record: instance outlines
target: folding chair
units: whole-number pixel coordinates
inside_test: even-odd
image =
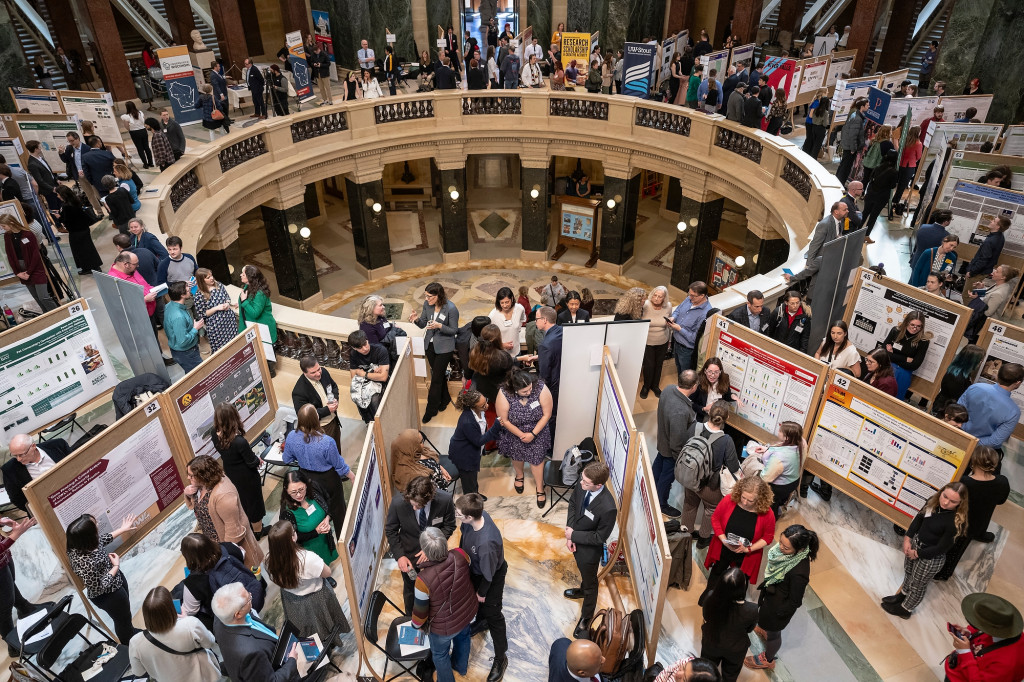
[[[39,442],[43,442],[57,438],[64,438],[71,446],[72,442],[70,437],[76,425],[83,434],[87,431],[76,421],[77,414],[73,412],[51,426],[39,432],[38,436]],[[66,433],[62,433],[64,429],[68,429]]]
[[[552,459],[552,455],[550,452],[548,456],[545,460],[543,471],[543,480],[546,490],[549,488],[554,498],[548,506],[548,509],[542,514],[542,518],[547,516],[552,511],[559,502],[564,501],[568,502],[574,486],[568,486],[563,483],[561,469],[561,462]]]
[[[421,437],[439,454],[439,463],[444,470],[452,477],[446,490],[454,492],[456,482],[460,477],[460,473],[457,467],[453,464],[448,455],[444,453],[420,430]]]
[[[384,648],[380,646],[378,639],[378,622],[385,603],[390,604],[397,612],[404,613],[401,608],[380,591],[375,591],[371,594],[367,612],[367,616],[364,626],[364,639],[375,647],[385,655],[386,659],[383,674],[384,682],[389,682],[405,674],[411,675],[417,680],[424,681],[415,671],[415,666],[410,667],[406,664],[420,663],[431,658],[431,652],[429,647],[408,655],[403,655],[398,640],[399,626],[411,621],[411,617],[403,615],[395,619],[390,623]],[[387,665],[393,661],[403,670],[388,678],[387,673]]]

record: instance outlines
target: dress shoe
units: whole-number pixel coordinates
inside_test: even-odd
[[[903,607],[901,603],[887,603],[883,602],[881,605],[886,612],[905,620],[910,620],[912,613]]]
[[[694,544],[697,549],[705,549],[709,547],[711,543],[711,536],[705,537],[698,536]]]
[[[758,670],[775,670],[775,661],[768,661],[764,653],[762,652],[752,656],[745,657],[743,663],[745,667]]]
[[[893,604],[901,602],[905,597],[901,592],[897,592],[896,594],[888,596],[882,598],[881,602],[885,604]]]
[[[681,511],[669,505],[663,505],[661,509],[663,515],[672,518],[677,518],[681,517]]]
[[[649,395],[649,392],[647,388],[643,388],[640,392],[639,396],[640,396],[641,399],[647,399]]]
[[[425,424],[429,422],[436,414],[437,413],[426,412],[423,416],[422,420],[421,420],[423,424]]]
[[[446,410],[450,403],[446,402],[438,409],[439,412],[443,412]]]
[[[660,398],[662,392],[660,388],[653,388],[652,390],[655,396]]]
[[[571,588],[567,589],[563,592],[563,596],[568,599],[582,599],[584,595],[582,588]]]
[[[973,539],[982,543],[990,543],[994,541],[995,537],[994,533],[990,532],[985,532]]]
[[[576,626],[573,633],[574,639],[589,639],[589,619],[581,617]]]
[[[830,501],[832,495],[833,489],[830,484],[818,481],[815,481],[810,484],[810,488],[816,492],[825,502]]]
[[[538,492],[537,497],[536,503],[539,508],[543,509],[546,505],[547,499],[546,494]],[[542,495],[544,498],[543,500],[541,499]]]
[[[508,664],[508,660],[507,656],[503,656],[500,660],[496,659],[493,664],[487,677],[487,682],[498,682],[502,679]]]
[[[482,500],[482,501],[486,502],[488,498],[487,497],[487,496],[481,494],[480,496]]]

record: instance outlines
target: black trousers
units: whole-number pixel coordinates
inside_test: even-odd
[[[840,163],[835,173],[835,176],[840,183],[845,185],[853,166],[856,156],[856,152],[843,149]]]
[[[264,95],[264,91],[261,87],[260,89],[251,91],[254,107],[254,114],[264,117],[267,117],[267,109]]]
[[[128,586],[126,579],[124,585],[119,589],[113,592],[91,598],[92,602],[110,616],[113,621],[116,637],[123,644],[129,642],[137,631],[132,622]]]
[[[342,479],[333,468],[322,472],[300,469],[312,480],[319,484],[324,490],[328,497],[328,513],[335,526],[336,538],[340,537],[342,527],[345,519],[346,505],[342,483]]]
[[[17,586],[15,579],[15,566],[11,557],[6,567],[0,568],[0,631],[4,636],[12,630],[14,626],[11,609],[14,608],[18,610],[20,616],[33,606],[21,593]]]
[[[646,345],[642,364],[643,390],[651,391],[659,388],[664,361],[667,355],[668,342],[658,345]]]
[[[415,580],[410,578],[408,573],[403,572],[401,573],[403,580],[403,603],[407,615],[412,613],[412,611],[414,604],[414,590]],[[416,562],[415,557],[407,557],[414,566]]]
[[[478,479],[479,471],[465,471],[459,470],[459,479],[461,483],[463,494],[467,494],[475,492],[479,492]]]
[[[875,223],[880,214],[888,202],[888,197],[883,203],[873,202],[869,204],[865,202],[863,217],[863,225],[867,228],[866,237],[870,235],[873,229]]]
[[[371,423],[373,420],[379,406],[382,395],[382,392],[372,396],[369,404],[366,408],[360,407],[357,403],[356,407],[361,417],[365,423]]]
[[[129,134],[134,144],[145,167],[155,166],[149,142],[148,132],[144,129],[140,130],[130,130]]]
[[[952,547],[945,555],[945,562],[942,568],[935,577],[948,580],[953,574],[960,560],[966,551],[971,541],[970,536],[964,535],[956,538]]]
[[[777,485],[773,483],[768,484],[773,493],[774,497],[771,509],[777,519],[780,506],[786,502],[793,491],[797,489],[800,484],[800,479],[787,484]]]
[[[502,612],[503,596],[508,564],[504,563],[495,573],[485,596],[485,601],[479,605],[476,619],[480,622],[485,622],[491,635],[493,644],[495,661],[499,661],[507,654],[508,646],[505,617]],[[473,575],[474,583],[478,585],[481,577]]]
[[[430,370],[430,382],[428,391],[426,413],[432,416],[450,403],[451,399],[447,383],[447,369],[454,352],[438,353],[434,351],[433,344],[429,344],[425,350],[425,357]]]
[[[596,609],[599,587],[597,574],[600,566],[600,561],[596,560],[592,562],[581,562],[577,557],[576,562],[581,575],[581,588],[583,592],[583,599],[581,615],[584,622],[587,623],[592,619]]]
[[[718,652],[714,650],[707,650],[702,647],[700,657],[711,661],[716,667],[720,667],[722,675],[722,682],[736,682],[743,668],[743,661],[744,655],[740,654],[738,658],[722,655]]]

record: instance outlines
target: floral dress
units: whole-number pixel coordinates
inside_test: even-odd
[[[215,542],[220,542],[219,536],[210,514],[208,506],[211,491],[205,490],[197,494],[193,510],[197,520],[199,527],[201,533]]]
[[[230,308],[212,314],[207,317],[206,312],[210,309],[223,304],[230,304],[230,298],[223,284],[217,283],[216,287],[211,291],[208,299],[200,292],[194,297],[195,307],[197,315],[205,319],[205,327],[208,340],[211,348],[214,352],[232,340],[238,332],[238,318],[236,313]]]
[[[546,424],[540,434],[531,443],[524,443],[507,429],[503,430],[499,439],[499,451],[504,455],[516,461],[522,461],[535,465],[542,464],[551,445],[550,424]],[[508,421],[524,433],[531,433],[536,425],[543,417],[544,412],[539,400],[544,386],[543,380],[538,380],[532,391],[523,404],[518,395],[508,393],[503,387],[501,391],[509,403]]]

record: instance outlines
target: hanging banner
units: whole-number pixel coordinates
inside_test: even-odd
[[[562,34],[561,54],[563,66],[567,67],[574,59],[577,63],[577,69],[580,74],[585,74],[589,68],[590,43],[591,37],[589,33],[570,33],[566,32]]]
[[[768,57],[763,64],[762,72],[768,79],[768,86],[774,90],[782,87],[789,95],[795,67],[796,67],[796,60],[783,57]]]
[[[18,112],[35,114],[63,114],[56,91],[43,89],[10,87],[9,90]],[[23,112],[26,108],[28,112]]]
[[[202,121],[202,110],[194,108],[199,98],[194,68],[191,62],[187,46],[175,46],[156,50],[175,121],[182,126]]]
[[[288,60],[292,67],[292,72],[294,80],[294,88],[299,102],[305,102],[315,98],[311,85],[311,77],[303,45],[301,31],[294,31],[286,34],[286,45],[289,53]]]
[[[321,45],[323,50],[328,54],[331,62],[336,61],[333,49],[333,40],[331,34],[331,30],[329,14],[325,11],[311,10],[314,28],[314,39],[316,43]]]
[[[865,118],[877,124],[882,124],[885,120],[890,104],[892,98],[890,94],[873,86],[869,88],[868,97],[869,102],[868,108],[865,112]]]
[[[93,122],[96,135],[100,136],[103,140],[113,142],[121,140],[121,133],[114,110],[112,95],[108,93],[96,92],[92,93],[84,92],[58,91],[57,95],[65,114],[75,116],[79,122],[88,121]]]
[[[627,42],[625,45],[624,54],[622,94],[646,99],[649,95],[651,87],[651,77],[656,51],[656,45]]]

